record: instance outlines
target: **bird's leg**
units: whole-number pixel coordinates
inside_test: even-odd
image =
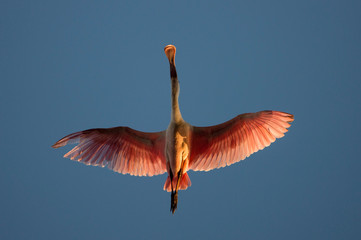
[[[173,186],[173,173],[171,177],[171,186],[172,190],[171,195],[171,207],[170,209],[173,215],[177,207],[177,201],[178,197],[177,186],[175,190],[172,189],[174,189]]]
[[[171,169],[169,172],[169,175],[171,183],[171,189],[173,193],[173,173]]]
[[[178,193],[179,192],[175,191],[173,192],[172,190],[171,197],[171,209],[170,209],[172,213],[173,215],[176,209],[177,209]]]
[[[183,173],[182,172],[182,167],[181,169],[178,173],[178,177],[176,187],[176,191],[177,193],[180,183],[180,181],[182,177]]]
[[[175,191],[172,191],[171,198],[171,209],[173,215],[176,209],[177,209],[178,197],[178,190],[180,182],[180,179],[182,175],[182,171],[179,171],[178,173],[178,177]]]
[[[182,171],[179,171],[178,173],[178,177],[175,191],[172,191],[171,198],[171,210],[173,215],[175,211],[177,209],[178,197],[178,190],[180,182],[180,180],[183,174],[182,175]]]
[[[174,192],[172,186],[171,201],[171,210],[173,215],[176,209],[177,209],[178,195],[178,190],[183,173],[184,161],[183,161],[181,165],[180,171],[178,173],[178,177],[176,187]]]
[[[177,205],[176,203],[174,207],[174,196],[176,195],[173,187],[173,173],[171,169],[170,168],[169,175],[171,183],[171,206],[170,210],[174,215],[174,212],[176,208],[176,204]],[[176,198],[177,199],[177,195]],[[177,202],[177,200],[175,201]]]

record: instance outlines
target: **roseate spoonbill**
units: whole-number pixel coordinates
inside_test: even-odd
[[[70,134],[56,142],[52,147],[57,148],[72,143],[79,144],[63,156],[81,162],[85,164],[104,167],[105,166],[119,173],[140,176],[153,176],[167,172],[168,176],[164,185],[163,189],[171,193],[171,211],[173,215],[177,207],[178,197],[178,190],[184,190],[192,185],[187,170],[200,171],[206,171],[231,165],[270,145],[277,138],[282,138],[293,120],[293,115],[284,112],[274,111],[264,111],[242,114],[222,124],[206,127],[196,127],[191,125],[183,120],[178,104],[179,86],[175,64],[176,47],[172,45],[167,45],[164,50],[170,65],[171,91],[171,120],[167,130],[159,132],[142,132],[126,127],[103,128],[91,129]]]

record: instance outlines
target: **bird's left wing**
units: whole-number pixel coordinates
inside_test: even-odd
[[[128,127],[106,128],[91,129],[70,134],[57,142],[51,147],[56,148],[73,143],[79,143],[70,151],[63,156],[80,162],[85,164],[104,167],[108,164],[108,168],[120,173],[141,176],[151,176],[166,173],[166,162],[164,154],[165,136],[165,131],[160,132],[148,133],[135,130]]]
[[[242,114],[224,123],[218,125],[207,127],[193,127],[191,145],[191,151],[189,165],[189,169],[196,171],[207,171],[218,168],[227,166],[244,159],[253,153],[268,146],[278,138],[282,138],[293,120],[293,115],[287,113],[276,111],[263,111],[255,113],[250,113]]]

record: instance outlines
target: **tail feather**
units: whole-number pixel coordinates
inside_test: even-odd
[[[191,186],[191,181],[187,173],[184,173],[182,176],[182,178],[179,185],[179,189],[177,190],[185,190],[189,187]],[[172,191],[171,186],[171,181],[169,176],[168,176],[165,183],[163,188],[165,191],[170,192]],[[173,188],[175,188],[175,187],[177,183],[178,177],[174,177],[173,180]],[[174,190],[176,189],[172,189]]]

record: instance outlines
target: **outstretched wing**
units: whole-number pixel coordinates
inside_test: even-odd
[[[141,176],[151,176],[166,173],[166,161],[164,155],[165,135],[165,131],[161,132],[149,133],[137,131],[128,127],[117,127],[105,129],[91,129],[70,134],[57,142],[51,147],[56,148],[61,147],[71,143],[79,143],[70,151],[63,156],[80,162],[85,164],[104,167],[108,164],[108,168],[120,173]]]
[[[254,153],[268,146],[278,138],[282,138],[293,120],[293,115],[287,113],[276,111],[261,111],[256,113],[250,113],[242,114],[224,123],[218,125],[207,127],[193,127],[191,150],[189,169],[196,171],[206,171],[230,165],[244,159]]]

